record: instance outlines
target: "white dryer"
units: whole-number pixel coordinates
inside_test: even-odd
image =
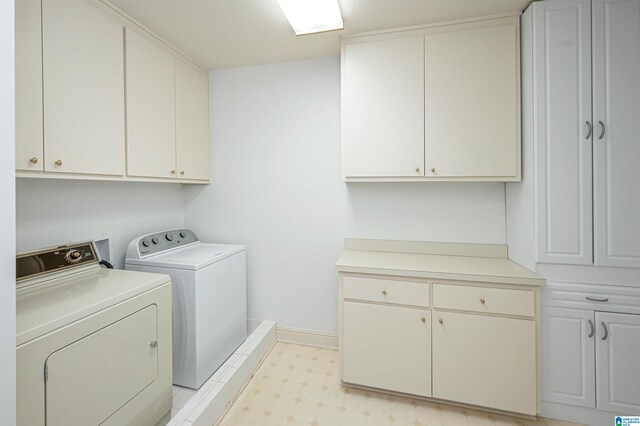
[[[169,276],[101,268],[92,242],[49,249],[17,256],[16,262],[17,278],[16,307],[17,343],[17,424],[26,426],[49,425],[71,426],[102,425],[153,425],[170,415],[172,394],[171,365],[171,285]]]
[[[173,380],[176,385],[198,389],[241,344],[247,336],[246,271],[246,246],[201,243],[193,231],[186,229],[177,229],[145,235],[134,239],[128,247],[126,258],[126,270],[163,273],[171,275],[173,286]]]

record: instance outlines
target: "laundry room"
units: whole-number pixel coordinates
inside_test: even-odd
[[[640,413],[640,371],[635,362],[640,345],[640,182],[638,137],[634,127],[640,117],[640,0],[404,0],[239,0],[234,2],[189,0],[5,0],[0,7],[1,267],[0,313],[0,425],[404,425],[517,425],[566,426],[632,424]]]

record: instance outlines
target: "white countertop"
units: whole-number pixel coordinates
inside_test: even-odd
[[[466,255],[462,256],[453,254],[450,245],[446,244],[447,254],[434,254],[437,250],[438,243],[430,243],[436,250],[431,249],[431,253],[413,253],[403,252],[381,251],[385,244],[381,241],[376,250],[345,250],[335,265],[339,272],[361,273],[439,279],[536,286],[544,285],[545,281],[534,273],[505,257],[497,256],[487,257]],[[459,244],[460,248],[464,248],[464,244]],[[354,244],[347,244],[348,248]]]

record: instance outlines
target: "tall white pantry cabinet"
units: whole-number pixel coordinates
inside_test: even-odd
[[[542,415],[594,425],[611,423],[614,415],[637,415],[640,411],[640,371],[637,360],[640,355],[640,169],[640,19],[640,0],[547,0],[533,3],[522,16],[522,182],[507,184],[507,240],[510,258],[547,279],[547,287],[542,291],[541,332],[542,365],[541,369]]]

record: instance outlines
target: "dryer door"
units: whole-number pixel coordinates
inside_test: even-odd
[[[46,424],[70,426],[75,425],[96,425],[103,422],[133,398],[156,378],[158,373],[157,354],[157,305],[151,305],[57,351],[50,355],[46,362],[48,378],[46,382]]]

